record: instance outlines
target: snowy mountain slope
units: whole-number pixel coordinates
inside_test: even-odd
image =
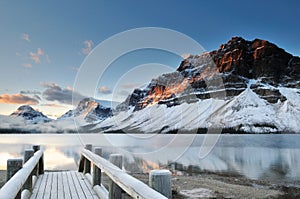
[[[112,115],[112,109],[108,107],[106,107],[100,104],[99,101],[92,98],[86,98],[82,100],[81,100],[78,105],[74,110],[70,110],[60,117],[58,120],[63,120],[70,119],[74,120],[74,119],[81,125],[83,125],[89,123],[98,122],[103,120]]]
[[[35,110],[31,107],[27,105],[20,106],[18,109],[9,116],[0,116],[0,133],[61,133],[84,132],[88,131],[90,125],[96,122],[96,123],[103,120],[108,117],[112,115],[112,109],[103,106],[99,104],[99,100],[96,100],[92,98],[87,98],[82,100],[74,110],[70,110],[62,116],[56,120],[52,120],[47,117],[42,113]],[[107,100],[105,104],[109,104]]]
[[[26,123],[30,123],[35,124],[43,122],[48,122],[52,120],[46,116],[42,113],[33,109],[31,106],[27,105],[22,105],[24,106],[20,106],[15,112],[13,112],[10,116],[14,118],[15,117],[19,117],[24,119]]]
[[[115,116],[107,119],[100,123],[96,128],[100,130],[111,131],[121,131],[129,133],[154,133],[183,132],[196,133],[199,129],[216,128],[230,129],[233,132],[258,133],[294,132],[299,132],[297,125],[300,120],[300,115],[299,104],[297,108],[292,102],[300,100],[300,96],[297,89],[288,88],[284,88],[285,92],[289,93],[285,102],[280,102],[273,104],[261,98],[249,88],[237,96],[228,100],[209,99],[201,100],[196,103],[184,103],[178,106],[168,107],[165,105],[154,105],[135,112],[131,109],[126,112],[122,112]]]
[[[126,132],[152,133],[156,132],[165,133],[173,133],[177,130],[184,132],[192,132],[205,133],[208,128],[217,130],[221,128],[228,133],[300,133],[299,121],[300,99],[300,58],[292,55],[268,41],[258,39],[247,41],[240,37],[234,37],[225,44],[222,44],[218,50],[198,55],[190,55],[183,60],[175,72],[162,75],[154,79],[143,89],[135,89],[127,99],[116,108],[118,112],[111,118],[105,120],[98,125],[99,131]]]

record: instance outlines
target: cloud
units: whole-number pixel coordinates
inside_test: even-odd
[[[32,66],[32,64],[28,63],[23,63],[22,66],[24,66],[26,68],[31,68]]]
[[[41,100],[41,97],[38,95],[34,95],[34,98],[38,100]]]
[[[136,88],[142,85],[139,83],[124,83],[126,84],[122,84],[121,87],[127,89],[131,89]]]
[[[21,34],[21,39],[26,40],[24,41],[30,42],[30,36],[28,34],[24,33]]]
[[[36,53],[34,52],[29,52],[29,58],[35,62],[36,63],[41,63],[41,56],[45,55],[44,54],[44,51],[40,48],[38,48]]]
[[[99,93],[106,94],[111,94],[112,92],[110,88],[109,90],[109,88],[105,86],[101,86],[98,91]]]
[[[117,93],[122,96],[126,96],[126,98],[129,94],[130,96],[130,92],[126,90],[122,90]]]
[[[33,91],[27,90],[25,91],[20,91],[20,94],[30,94],[37,95],[42,93],[38,91]]]
[[[66,106],[59,104],[50,103],[46,104],[41,104],[41,106],[45,106],[57,108],[66,108]]]
[[[36,99],[32,97],[27,96],[22,94],[2,94],[4,95],[0,95],[0,103],[9,104],[22,104],[35,105],[39,103],[40,102]]]
[[[73,99],[75,104],[76,104],[85,97],[86,96],[84,96],[77,92],[74,92],[71,87],[63,88],[61,88],[58,84],[54,83],[42,83],[42,86],[46,88],[48,88],[43,92],[43,96],[46,100],[51,101],[56,101],[64,104],[68,104],[72,105],[72,99]]]
[[[86,47],[82,48],[82,53],[85,54],[89,54],[90,53],[92,49],[94,44],[93,43],[91,40],[86,40],[83,42],[85,46]]]

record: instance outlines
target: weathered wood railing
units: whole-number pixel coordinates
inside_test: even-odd
[[[148,186],[139,180],[131,176],[125,172],[122,168],[122,155],[118,154],[114,154],[110,155],[109,161],[108,161],[101,157],[102,149],[100,148],[95,148],[95,153],[92,152],[92,145],[86,145],[86,148],[82,152],[78,171],[84,173],[91,183],[95,191],[100,198],[119,199],[135,198],[136,199],[164,199],[171,198],[171,179],[170,172],[165,170],[151,172],[150,177],[150,184],[152,185],[153,189]],[[107,191],[105,187],[101,183],[101,172],[103,172],[109,177],[111,181],[109,185],[109,190]],[[91,167],[93,164],[93,171],[91,176]]]
[[[29,198],[32,192],[32,188],[33,188],[36,177],[33,177],[44,173],[43,150],[40,150],[40,145],[35,145],[31,150],[25,150],[24,159],[20,158],[16,159],[11,159],[7,160],[7,181],[4,185],[0,190],[0,199],[12,199]]]

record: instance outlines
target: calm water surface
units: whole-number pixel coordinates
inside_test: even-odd
[[[45,150],[45,168],[50,170],[57,169],[77,169],[77,164],[80,157],[80,152],[85,144],[90,143],[94,146],[99,146],[103,148],[103,155],[106,159],[111,153],[123,153],[125,161],[124,166],[126,170],[134,172],[146,171],[162,167],[171,162],[176,162],[182,164],[184,168],[188,168],[197,171],[206,171],[220,172],[237,173],[253,179],[261,179],[273,181],[279,181],[300,182],[300,135],[221,135],[217,143],[210,153],[205,158],[199,158],[199,152],[202,142],[206,135],[127,135],[79,134],[27,134],[25,135],[0,135],[0,169],[6,169],[6,160],[10,158],[21,157],[24,150],[29,148],[34,144],[41,144]]]

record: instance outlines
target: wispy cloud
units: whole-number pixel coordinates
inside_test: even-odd
[[[23,63],[22,66],[24,66],[26,68],[31,68],[32,66],[32,64],[28,63]]]
[[[32,96],[36,99],[39,100],[41,100],[41,97],[40,96],[36,94],[37,95]]]
[[[66,108],[66,106],[59,104],[50,103],[46,104],[41,104],[41,106],[44,106],[58,108]]]
[[[142,85],[139,83],[124,83],[126,84],[122,84],[121,87],[127,89],[131,89],[136,88]]]
[[[99,93],[106,94],[111,94],[112,92],[112,90],[105,86],[101,86],[98,91]]]
[[[37,52],[29,52],[29,58],[35,62],[36,63],[41,63],[41,56],[45,55],[44,54],[44,52],[40,47],[39,49],[38,47]]]
[[[28,34],[24,33],[21,34],[21,39],[26,40],[24,41],[30,42],[30,36]]]
[[[21,58],[22,62],[22,66],[26,68],[32,68],[33,66],[33,64],[39,64],[43,62],[47,63],[51,63],[51,60],[48,54],[46,54],[42,48],[37,48],[36,52],[31,50],[29,50],[29,54],[27,50],[27,52],[22,52],[24,53],[17,52],[16,55]],[[21,35],[21,39],[26,41],[29,42],[31,41],[30,38],[29,34],[23,33]]]
[[[58,85],[59,84],[53,83],[42,83],[42,86],[46,88],[47,89],[43,92],[43,96],[46,100],[51,101],[56,101],[65,104],[72,104],[72,98],[74,102],[76,104],[85,97],[86,96],[84,96],[77,92],[73,91],[74,90],[70,87],[63,88]]]
[[[0,103],[9,104],[22,104],[35,105],[39,103],[40,102],[36,99],[32,97],[27,96],[22,94],[2,94],[4,95],[0,95]]]
[[[20,91],[20,94],[33,94],[34,95],[41,94],[41,92],[39,91],[34,91],[36,90],[33,91],[27,90],[24,90]]]
[[[89,54],[93,48],[94,44],[92,40],[85,40],[83,43],[85,47],[83,48],[82,49],[82,53],[85,54]]]

